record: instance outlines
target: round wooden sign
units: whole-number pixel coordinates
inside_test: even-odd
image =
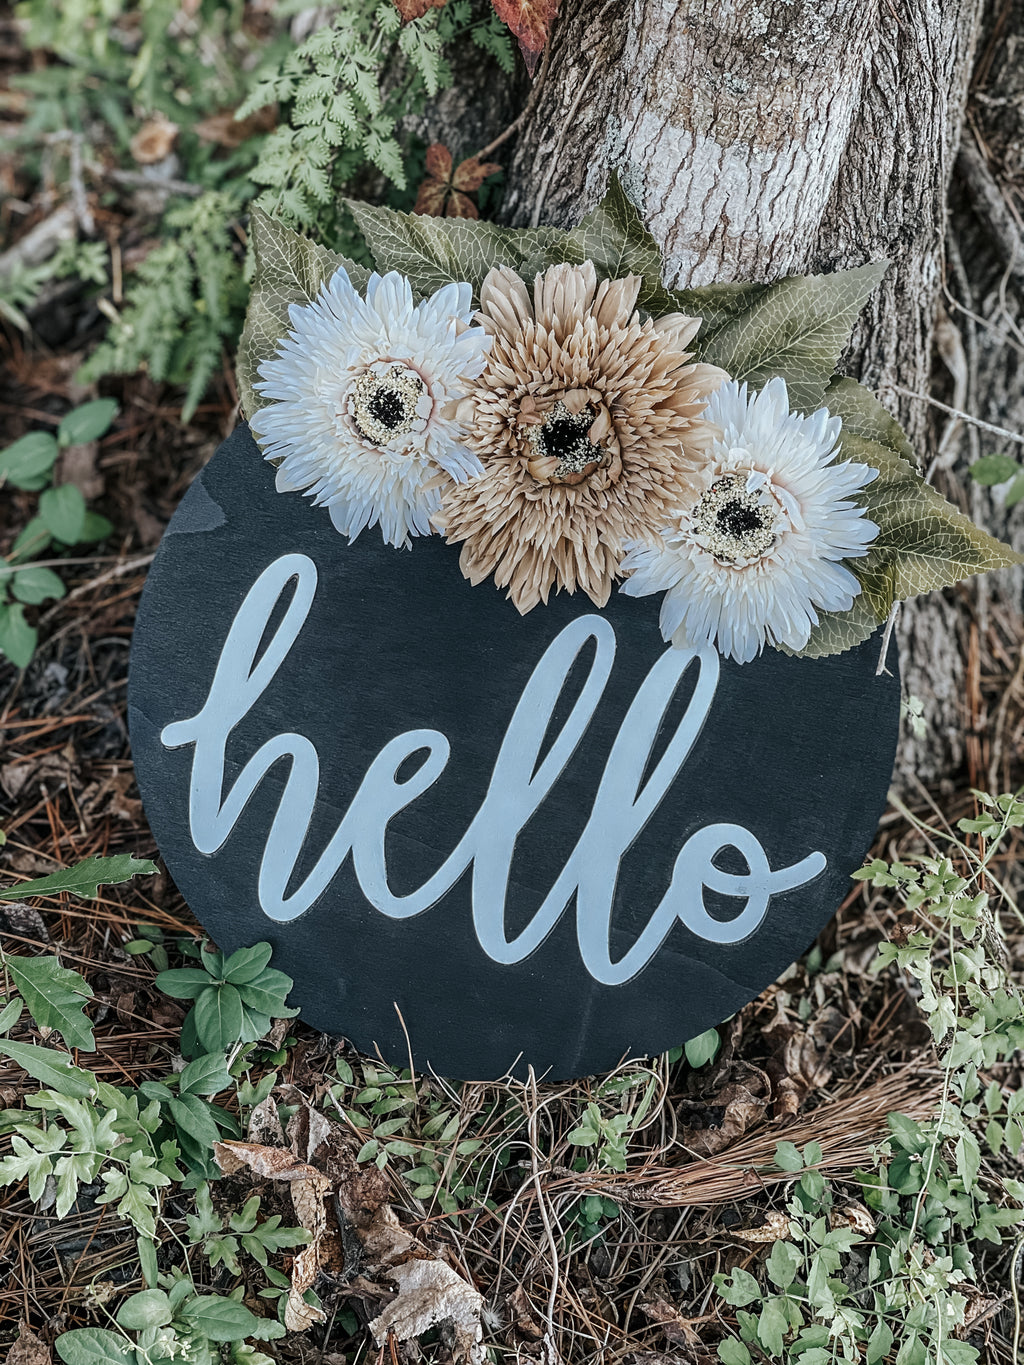
[[[129,716],[138,781],[160,851],[191,908],[223,951],[267,939],[307,1022],[404,1066],[410,1042],[416,1065],[462,1079],[486,1079],[529,1066],[559,1080],[610,1068],[624,1056],[660,1052],[720,1022],[766,987],[809,946],[848,891],[884,805],[898,734],[899,680],[875,675],[879,640],[826,660],[793,659],[771,649],[750,665],[666,647],[658,630],[658,600],[614,594],[605,609],[562,593],[524,617],[489,583],[473,588],[458,572],[459,551],[435,535],[396,551],[371,529],[351,546],[304,496],[281,493],[246,427],[237,430],[196,480],[166,531],[143,596],[132,653]]]

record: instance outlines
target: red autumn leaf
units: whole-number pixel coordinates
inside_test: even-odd
[[[419,187],[414,212],[427,215],[474,219],[479,217],[478,209],[468,194],[480,188],[484,179],[502,169],[498,163],[481,163],[477,156],[466,158],[453,171],[453,157],[445,144],[435,143],[428,148],[426,155],[427,175]]]
[[[539,56],[545,48],[551,26],[559,7],[560,0],[492,0],[493,8],[500,19],[506,24],[517,39],[531,75],[535,72]]]
[[[443,216],[445,209],[445,201],[449,192],[449,185],[428,176],[420,185],[413,211],[414,213],[435,216]]]
[[[432,8],[442,8],[447,0],[393,0],[403,20],[407,22],[411,20],[420,18]]]
[[[502,169],[499,163],[482,163],[475,156],[464,159],[449,177],[454,190],[466,192],[473,192],[480,188],[484,180]]]
[[[444,144],[434,143],[429,146],[426,153],[426,167],[428,175],[433,177],[446,185],[451,182],[452,176],[453,160],[451,152]]]
[[[452,190],[445,210],[446,216],[456,218],[479,219],[479,212],[475,204],[464,194],[456,190]]]

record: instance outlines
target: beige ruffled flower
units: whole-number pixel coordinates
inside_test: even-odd
[[[687,349],[702,321],[677,314],[642,322],[635,309],[641,281],[637,276],[598,283],[593,263],[554,266],[536,278],[532,299],[520,278],[505,266],[492,269],[483,283],[477,321],[493,338],[487,366],[456,410],[466,446],[480,458],[484,474],[446,490],[435,522],[452,542],[464,542],[459,567],[474,585],[491,574],[523,614],[548,597],[552,587],[586,592],[598,606],[606,604],[627,541],[654,541],[687,491],[718,430],[701,418],[708,394],[729,376],[714,366],[691,363]]]

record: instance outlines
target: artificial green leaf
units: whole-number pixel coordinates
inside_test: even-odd
[[[173,1310],[166,1293],[160,1289],[148,1289],[133,1294],[123,1302],[116,1315],[118,1325],[128,1330],[141,1331],[149,1328],[166,1326],[172,1321]]]
[[[452,282],[469,282],[478,300],[480,284],[493,266],[505,265],[529,281],[553,261],[562,260],[567,233],[552,227],[512,229],[481,220],[440,218],[429,215],[404,213],[350,199],[347,204],[365,238],[379,272],[396,270],[409,276],[417,293],[427,295]]]
[[[840,442],[843,457],[876,467],[880,476],[865,488],[859,498],[869,518],[879,526],[879,533],[865,557],[847,562],[861,584],[863,597],[881,622],[885,620],[894,602],[951,585],[971,575],[1023,563],[1024,557],[983,531],[932,488],[908,462],[885,446],[843,430]]]
[[[733,379],[760,389],[773,375],[782,374],[786,379],[792,409],[809,413],[822,405],[825,392],[861,309],[885,273],[887,263],[881,262],[820,276],[790,276],[766,288],[754,304],[722,326],[700,346],[702,358],[725,369]]]
[[[56,1338],[55,1349],[66,1365],[135,1365],[137,1355],[125,1338],[114,1332],[98,1328],[84,1328],[63,1332]]]
[[[229,984],[221,984],[201,993],[197,999],[194,1010],[197,1035],[205,1051],[221,1053],[239,1041],[242,1030],[241,999],[237,988]]]
[[[61,447],[85,443],[97,439],[107,432],[118,411],[118,403],[112,399],[99,399],[88,402],[73,409],[65,415],[58,428],[58,440]]]
[[[949,585],[971,575],[1024,562],[1024,558],[976,526],[924,481],[912,464],[912,448],[898,423],[868,390],[850,378],[834,379],[825,394],[825,404],[831,413],[842,418],[840,457],[873,466],[880,474],[857,499],[881,530],[866,556],[845,562],[861,583],[863,590],[847,613],[823,613],[801,657],[817,657],[840,652],[866,640],[888,616],[894,602]]]
[[[33,490],[47,486],[49,473],[58,457],[59,449],[55,436],[47,432],[38,431],[29,433],[0,452],[0,485],[7,482],[19,488]]]
[[[77,487],[71,483],[44,490],[39,501],[39,516],[48,531],[59,541],[67,545],[79,544],[85,523],[86,508],[83,496]]]
[[[58,600],[64,597],[66,593],[65,585],[56,573],[47,568],[30,565],[13,572],[11,576],[11,591],[18,600],[26,604],[37,605],[48,600]]]
[[[92,1094],[97,1084],[96,1077],[89,1072],[75,1067],[69,1054],[43,1047],[1,1039],[0,1044],[0,1053],[9,1057],[33,1078],[45,1087],[74,1098],[85,1099]]]
[[[368,271],[340,254],[331,251],[278,224],[259,208],[253,207],[249,227],[254,261],[253,285],[238,352],[237,371],[242,411],[248,419],[267,402],[254,390],[260,364],[272,357],[280,341],[289,329],[289,307],[294,304],[303,305],[314,299],[322,286],[340,267],[344,267],[356,289],[364,289],[369,277]]]
[[[92,998],[93,993],[87,982],[77,972],[63,967],[53,956],[27,957],[5,955],[5,965],[36,1023],[42,1027],[59,1030],[68,1046],[93,1051],[95,1043],[91,1022],[84,1012],[85,1002]]]
[[[33,656],[38,640],[38,631],[26,621],[23,606],[19,604],[0,605],[0,654],[5,655],[15,667],[20,669],[27,667]]]
[[[624,192],[616,176],[612,174],[607,192],[599,205],[584,217],[578,225],[555,241],[548,258],[576,262],[592,260],[600,278],[618,278],[631,274],[639,275],[643,280],[638,301],[641,306],[656,314],[674,310],[674,305],[666,302],[666,293],[662,281],[663,258],[657,243],[644,222],[638,210]]]
[[[684,1053],[689,1064],[693,1067],[699,1067],[711,1061],[718,1053],[721,1041],[717,1029],[712,1028],[684,1043]]]
[[[15,886],[0,889],[0,897],[9,900],[38,896],[52,896],[65,891],[72,893],[81,898],[89,899],[97,897],[100,885],[111,885],[123,883],[138,875],[155,874],[158,869],[152,861],[135,859],[133,855],[124,854],[107,857],[93,857],[71,867]]]

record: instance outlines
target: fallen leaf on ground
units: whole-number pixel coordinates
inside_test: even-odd
[[[762,1225],[751,1229],[729,1229],[729,1235],[750,1243],[768,1243],[790,1238],[792,1231],[790,1221],[786,1215],[777,1211],[770,1211]]]
[[[214,1157],[224,1174],[229,1175],[245,1167],[266,1179],[290,1181],[292,1201],[298,1223],[310,1233],[310,1242],[296,1254],[293,1262],[291,1282],[285,1308],[285,1325],[289,1331],[300,1332],[327,1319],[323,1310],[307,1303],[303,1295],[313,1286],[327,1257],[328,1221],[326,1202],[331,1190],[331,1179],[286,1150],[251,1142],[227,1141],[214,1144]]]
[[[19,1328],[19,1335],[11,1346],[7,1358],[7,1365],[51,1365],[52,1359],[50,1350],[29,1328],[23,1321]]]

